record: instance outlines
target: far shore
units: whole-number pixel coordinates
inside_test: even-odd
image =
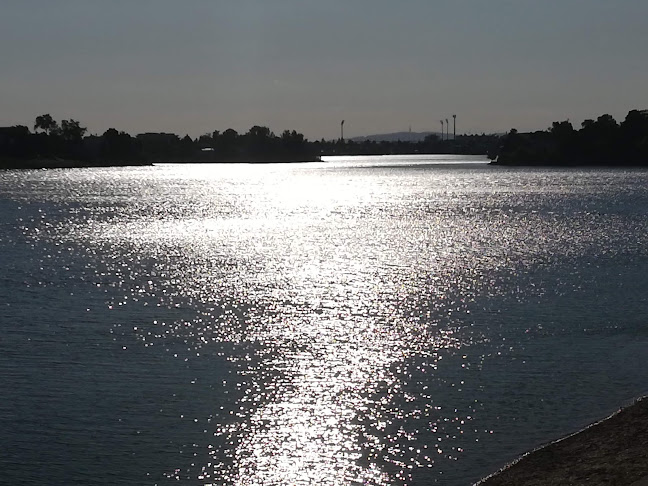
[[[621,409],[610,416],[578,432],[539,448],[527,454],[490,476],[478,482],[475,486],[535,486],[566,485],[601,486],[608,485],[641,486],[648,485],[648,396],[636,400],[632,405]]]
[[[86,161],[55,158],[20,159],[0,158],[0,169],[11,170],[32,169],[49,169],[72,168],[101,167],[124,166],[143,166],[152,165],[151,163],[145,162],[119,161]]]
[[[268,159],[241,159],[216,161],[194,160],[164,160],[142,161],[123,161],[107,160],[91,161],[75,160],[54,158],[32,159],[5,159],[0,158],[0,170],[19,170],[75,168],[106,167],[145,166],[151,166],[155,164],[263,164],[286,163],[320,162],[322,157],[315,157],[307,158]]]
[[[546,168],[569,169],[646,169],[648,166],[635,163],[612,162],[606,163],[597,163],[575,162],[574,163],[557,161],[531,162],[518,161],[502,163],[496,159],[491,159],[489,165],[506,168],[537,168],[541,169]]]

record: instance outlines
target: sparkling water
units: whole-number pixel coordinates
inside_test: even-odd
[[[334,157],[320,163],[249,165],[217,164],[0,172],[0,466],[5,484],[376,485],[467,485],[492,472],[525,451],[580,428],[647,391],[648,374],[648,170],[503,168],[488,166],[480,156]]]

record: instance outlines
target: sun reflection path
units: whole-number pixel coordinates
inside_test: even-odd
[[[358,425],[353,424],[357,402],[352,395],[365,379],[361,370],[352,369],[340,359],[314,356],[308,352],[296,357],[292,373],[295,378],[294,388],[282,396],[281,400],[261,409],[251,420],[253,434],[239,447],[239,484],[280,484],[284,483],[305,484],[334,484],[358,482],[365,484],[382,484],[380,472],[363,471],[356,465],[361,456],[357,448]]]
[[[178,265],[174,272],[181,274],[168,281],[185,284],[175,290],[180,300],[211,305],[228,295],[228,304],[209,311],[194,323],[181,323],[166,330],[203,353],[212,341],[254,344],[253,363],[240,369],[237,383],[251,392],[233,408],[236,419],[228,425],[218,424],[215,434],[223,447],[209,445],[209,460],[196,477],[205,484],[265,485],[311,484],[334,485],[358,484],[380,486],[402,483],[414,467],[428,467],[435,462],[427,454],[405,454],[402,444],[414,441],[400,423],[404,413],[399,407],[402,383],[391,368],[424,349],[441,350],[455,345],[446,312],[452,306],[459,309],[444,286],[459,287],[460,277],[453,272],[442,273],[438,284],[427,282],[425,292],[433,302],[425,309],[421,302],[407,301],[420,293],[413,282],[424,282],[416,269],[404,264],[412,258],[403,247],[404,261],[375,254],[359,239],[356,248],[313,244],[311,232],[294,233],[279,225],[275,237],[264,234],[263,248],[275,249],[290,246],[291,252],[266,255],[266,260],[259,254],[231,269],[214,256],[220,253],[194,241],[181,251],[166,249],[157,256],[169,259],[168,266]],[[434,318],[424,314],[432,309],[434,315],[446,314],[444,329],[434,327]],[[372,241],[388,240],[395,235],[370,234]],[[242,238],[248,249],[256,247],[254,237]]]
[[[404,429],[399,400],[408,400],[402,381],[392,369],[422,350],[439,350],[453,346],[452,330],[454,315],[463,312],[466,300],[482,282],[476,264],[486,253],[473,242],[486,241],[493,248],[492,224],[456,218],[447,199],[446,178],[439,177],[438,194],[428,195],[428,180],[411,194],[392,184],[393,178],[381,175],[369,182],[342,174],[285,174],[281,171],[249,179],[253,173],[217,184],[212,180],[185,181],[172,191],[173,185],[151,185],[171,192],[132,210],[120,202],[99,215],[90,214],[77,230],[85,237],[121,248],[111,264],[124,282],[125,248],[133,247],[131,266],[148,255],[154,262],[141,264],[148,275],[139,290],[158,306],[185,305],[205,312],[194,322],[158,322],[134,330],[149,342],[180,342],[187,350],[207,353],[215,340],[258,350],[249,367],[242,366],[237,384],[251,392],[233,407],[231,421],[216,424],[213,443],[207,446],[209,457],[199,474],[186,473],[204,484],[270,485],[305,484],[337,485],[358,484],[379,486],[402,483],[412,467],[426,467],[434,461],[425,452],[408,454],[404,449],[413,443],[412,432]],[[443,326],[436,327],[438,317],[443,316]]]
[[[390,284],[378,282],[352,258],[342,262],[329,255],[319,268],[297,265],[292,271],[282,270],[281,274],[292,280],[280,285],[287,294],[274,309],[249,317],[246,338],[271,351],[255,378],[253,370],[247,380],[257,381],[256,388],[269,377],[271,389],[262,391],[268,401],[245,417],[229,434],[228,442],[236,445],[231,469],[205,472],[205,477],[217,479],[215,484],[228,483],[242,485],[390,485],[407,475],[411,465],[392,460],[400,455],[395,444],[386,444],[387,437],[380,435],[380,424],[369,418],[376,410],[376,399],[391,402],[400,384],[390,368],[416,352],[422,343],[428,348],[439,349],[452,345],[452,339],[442,332],[421,336],[421,332],[429,331],[429,321],[422,325],[416,317],[403,315],[396,302],[387,302],[381,292],[393,297],[398,295],[403,284],[395,277]],[[212,464],[222,461],[222,451],[212,450]],[[384,415],[385,426],[391,419]]]
[[[241,485],[264,484],[364,484],[378,485],[389,484],[389,477],[375,466],[366,468],[361,466],[362,451],[360,445],[361,424],[356,421],[358,411],[368,406],[368,398],[365,393],[368,381],[382,380],[387,370],[385,364],[395,357],[383,353],[388,340],[367,329],[358,329],[357,323],[339,320],[308,321],[307,326],[322,326],[328,331],[327,338],[308,349],[289,354],[269,364],[292,378],[283,387],[276,400],[256,411],[249,421],[250,433],[241,442],[236,453],[238,468],[236,483]]]

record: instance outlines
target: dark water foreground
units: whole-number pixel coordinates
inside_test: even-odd
[[[474,482],[535,447],[588,424],[646,390],[648,338],[648,171],[527,170],[492,167],[462,159],[344,158],[317,164],[245,166],[169,166],[0,172],[0,373],[3,389],[0,407],[0,466],[7,484],[270,484],[464,485]]]

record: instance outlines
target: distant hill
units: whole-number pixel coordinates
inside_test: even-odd
[[[350,140],[358,142],[367,141],[386,141],[390,142],[401,141],[405,141],[414,142],[423,141],[425,137],[432,134],[436,135],[440,138],[440,133],[432,132],[414,132],[404,131],[400,132],[354,137],[350,138]]]

